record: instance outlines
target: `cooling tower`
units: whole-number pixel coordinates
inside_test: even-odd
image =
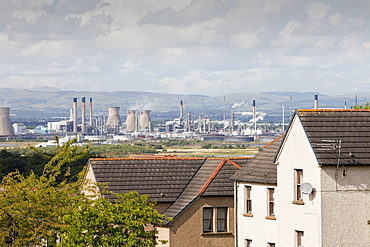
[[[136,110],[128,110],[127,113],[126,126],[126,130],[129,131],[135,131],[136,129]]]
[[[119,116],[119,111],[120,107],[109,107],[108,110],[108,118],[106,124],[106,126],[114,127],[118,127],[122,125],[121,120]]]
[[[141,130],[148,129],[150,131],[152,130],[150,116],[150,110],[141,110],[140,112],[139,125]]]
[[[0,107],[0,135],[14,135],[14,131],[10,121],[9,115],[10,109],[9,107]]]

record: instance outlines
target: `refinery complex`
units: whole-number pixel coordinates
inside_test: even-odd
[[[36,126],[35,129],[27,129],[23,123],[16,122],[12,123],[10,117],[10,107],[0,107],[0,136],[9,139],[53,139],[53,135],[64,136],[78,136],[80,140],[100,141],[105,140],[130,140],[142,138],[156,139],[167,138],[188,138],[213,141],[252,141],[256,138],[269,135],[273,137],[283,132],[284,124],[274,132],[268,131],[256,123],[263,119],[266,113],[256,111],[256,102],[253,100],[251,111],[241,113],[249,120],[243,121],[235,118],[234,106],[231,110],[230,117],[226,118],[226,110],[224,107],[224,118],[221,120],[213,120],[200,115],[193,118],[190,111],[184,112],[184,104],[182,100],[179,103],[179,110],[178,117],[171,120],[160,123],[153,124],[151,117],[151,111],[146,109],[130,109],[121,114],[120,107],[108,107],[107,114],[93,113],[93,98],[89,98],[88,103],[85,97],[81,97],[80,105],[78,98],[73,98],[69,116],[60,121],[49,121],[44,125]]]

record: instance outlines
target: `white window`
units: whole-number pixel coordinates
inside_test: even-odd
[[[296,245],[294,246],[299,247],[303,247],[303,240],[304,232],[302,231],[295,231],[295,237]]]
[[[252,205],[251,192],[251,188],[253,187],[249,186],[245,186],[245,214],[250,215],[252,215]]]
[[[275,193],[274,188],[269,188],[267,189],[268,197],[268,216],[275,216],[275,210],[274,193]]]
[[[301,186],[303,178],[303,170],[301,169],[296,169],[294,170],[295,176],[295,182],[294,180],[295,192],[294,201],[303,201],[301,189]]]
[[[203,232],[205,233],[210,232],[208,233],[215,232],[227,232],[228,230],[228,208],[226,207],[204,207],[203,210]]]

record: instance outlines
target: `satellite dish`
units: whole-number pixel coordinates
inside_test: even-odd
[[[301,185],[301,189],[302,193],[307,194],[308,194],[312,193],[313,189],[312,185],[308,182],[303,183]]]

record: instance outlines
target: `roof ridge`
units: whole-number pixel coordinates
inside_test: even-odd
[[[115,160],[153,160],[202,160],[206,158],[198,157],[184,157],[172,156],[166,157],[168,156],[158,157],[154,157],[150,156],[152,157],[139,157],[131,158],[133,157],[123,158],[90,158],[91,161],[95,161],[110,160],[114,161]]]
[[[272,141],[263,146],[263,148],[265,148],[269,146],[281,138],[286,134],[284,133],[282,134]]]
[[[297,112],[369,112],[370,110],[370,109],[297,109]]]
[[[218,166],[217,167],[208,179],[201,189],[198,194],[198,196],[202,196],[203,195],[205,191],[211,183],[218,173],[227,162],[227,159],[222,159]]]

